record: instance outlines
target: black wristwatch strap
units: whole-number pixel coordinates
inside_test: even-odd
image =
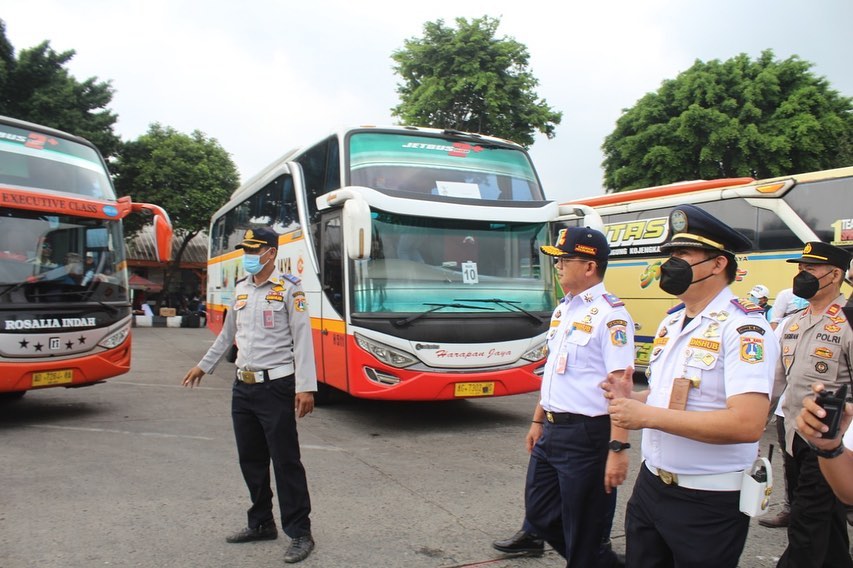
[[[826,459],[831,459],[840,456],[844,451],[844,443],[840,443],[836,448],[829,450],[822,450],[815,448],[815,452],[818,457]]]

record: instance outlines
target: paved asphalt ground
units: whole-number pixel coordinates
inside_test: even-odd
[[[244,526],[248,496],[237,465],[229,412],[232,365],[225,364],[193,391],[179,387],[184,372],[198,361],[213,339],[206,329],[140,328],[134,330],[133,372],[89,388],[33,391],[17,402],[0,405],[0,568],[142,567],[229,567],[281,565],[287,539],[238,545],[224,543],[225,535]],[[532,395],[435,403],[386,403],[349,399],[318,409],[300,422],[300,435],[314,509],[312,516],[317,549],[301,567],[555,567],[565,565],[553,550],[538,558],[508,558],[491,549],[490,541],[510,535],[521,526],[527,456],[522,443],[537,396]],[[741,567],[772,567],[786,544],[785,531],[762,528],[754,519]],[[623,511],[638,465],[638,435],[634,432],[630,479],[620,499],[612,536],[616,550],[624,550]],[[773,472],[779,482],[773,496],[775,513],[781,493],[781,460],[776,457]],[[775,436],[770,427],[761,446],[764,452]]]

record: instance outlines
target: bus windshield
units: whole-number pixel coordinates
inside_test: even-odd
[[[124,267],[123,247],[119,222],[62,215],[51,215],[0,207],[0,221],[4,229],[0,233],[0,304],[89,301],[127,302],[127,282]]]
[[[63,138],[26,130],[7,124],[0,123],[0,184],[43,190],[60,191],[99,199],[116,200],[115,194],[100,156],[95,149],[84,144]]]
[[[395,134],[384,132],[356,132],[349,137],[350,184],[358,186],[366,186],[390,195],[422,199],[438,196],[443,199],[454,198],[508,202],[545,201],[530,159],[524,151],[517,147],[475,141],[467,142],[450,136],[446,139],[419,135]]]
[[[550,263],[544,260],[538,246],[547,242],[547,226],[543,223],[528,224],[428,218],[373,211],[373,241],[370,260],[353,261],[352,293],[354,314],[379,313],[419,313],[441,304],[441,313],[500,313],[524,311],[533,312],[551,312],[554,294]]]

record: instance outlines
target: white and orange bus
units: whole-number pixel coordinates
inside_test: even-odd
[[[523,393],[539,389],[544,358],[545,337],[555,296],[551,265],[538,248],[547,243],[549,222],[557,216],[557,204],[545,200],[532,163],[524,148],[504,140],[466,133],[411,127],[360,127],[338,131],[310,146],[291,151],[237,190],[230,201],[211,220],[207,295],[209,327],[218,332],[233,300],[234,282],[243,276],[239,251],[234,251],[246,228],[270,224],[280,233],[279,268],[300,278],[309,300],[321,397],[335,389],[358,397],[391,400],[438,400]]]
[[[640,369],[647,365],[657,327],[667,310],[678,303],[677,299],[662,292],[659,287],[660,266],[665,259],[658,248],[669,236],[668,215],[675,206],[690,203],[701,207],[750,238],[753,244],[752,250],[739,254],[737,279],[732,288],[737,295],[745,298],[756,284],[763,284],[769,288],[771,305],[780,291],[790,287],[797,268],[784,260],[800,256],[804,242],[819,240],[843,247],[853,247],[853,167],[760,180],[745,178],[687,182],[610,194],[578,200],[560,207],[584,205],[593,208],[600,216],[612,250],[605,281],[609,291],[623,299],[635,322],[636,362]],[[577,214],[561,215],[553,230],[566,226],[576,226],[584,222]]]
[[[131,305],[129,300],[122,226],[122,219],[132,212],[147,210],[154,214],[159,257],[166,261],[170,254],[172,231],[167,214],[155,205],[132,203],[129,197],[117,199],[105,163],[97,149],[86,140],[53,129],[0,116],[0,397],[19,397],[32,388],[84,386],[127,372],[130,366]]]

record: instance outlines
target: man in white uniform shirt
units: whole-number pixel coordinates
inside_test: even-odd
[[[649,365],[649,391],[632,394],[629,376],[603,384],[611,400],[610,412],[615,425],[628,429],[643,429],[642,452],[644,460],[626,510],[626,567],[736,568],[746,540],[750,518],[739,511],[742,472],[753,465],[769,409],[774,367],[780,349],[760,306],[737,299],[728,287],[737,274],[736,254],[752,246],[748,239],[694,205],[677,206],[670,215],[670,238],[660,249],[672,256],[661,266],[660,287],[684,302],[670,310],[657,330]]]
[[[566,294],[553,313],[548,334],[548,355],[542,382],[540,402],[536,406],[527,439],[531,455],[526,479],[525,502],[526,524],[568,561],[566,566],[584,568],[613,565],[613,555],[599,554],[602,537],[608,535],[616,498],[616,487],[622,484],[628,472],[627,431],[612,426],[607,412],[608,402],[599,386],[609,373],[621,375],[634,359],[633,322],[621,301],[607,292],[602,282],[610,250],[606,238],[601,232],[589,228],[574,227],[561,230],[554,246],[541,246],[543,253],[554,257],[560,284]]]

